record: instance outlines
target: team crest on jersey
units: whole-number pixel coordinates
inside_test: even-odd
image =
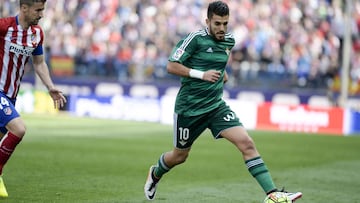
[[[31,42],[34,48],[35,47],[37,46],[36,38],[36,35],[34,34],[32,34],[31,37]]]
[[[3,109],[4,114],[7,115],[11,115],[12,113],[12,111],[10,107],[7,107]]]
[[[172,57],[176,60],[179,60],[184,53],[184,50],[180,48],[178,48],[175,52]]]
[[[230,53],[230,51],[228,47],[226,47],[225,51],[228,56]]]

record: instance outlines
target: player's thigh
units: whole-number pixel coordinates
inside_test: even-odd
[[[224,104],[209,114],[209,128],[213,134],[214,138],[222,138],[223,131],[236,127],[242,127],[242,124],[236,114],[236,113],[231,110],[230,107]]]
[[[242,153],[243,154],[243,158],[246,160],[259,156],[259,154],[255,146],[255,144],[251,137],[248,134],[245,128],[241,127],[242,126],[238,126],[236,127],[230,128],[225,130],[221,132],[222,137],[223,137],[228,140],[236,146]]]
[[[179,149],[186,149],[191,147],[191,146],[194,142],[207,127],[207,122],[206,115],[194,116],[185,116],[174,113],[174,146]]]
[[[222,131],[221,134],[222,137],[225,138],[234,144],[240,149],[244,149],[253,144],[253,142],[251,138],[248,134],[245,128],[241,126],[234,126],[236,127],[229,128]]]

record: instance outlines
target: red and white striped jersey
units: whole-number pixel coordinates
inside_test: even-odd
[[[30,56],[35,55],[39,55],[43,54],[42,46],[44,35],[41,27],[37,25],[31,26],[26,30],[23,29],[21,25],[18,24],[18,16],[13,16],[15,17],[0,18],[0,90],[4,93],[10,98],[16,98],[19,90],[21,80],[24,73],[25,64],[29,61]]]

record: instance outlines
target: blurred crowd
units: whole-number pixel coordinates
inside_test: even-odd
[[[115,78],[121,82],[131,81],[142,82],[173,79],[166,71],[165,67],[169,53],[177,41],[189,32],[198,30],[205,26],[206,11],[209,0],[77,0],[57,0],[47,2],[44,18],[41,23],[46,34],[46,46],[50,56],[62,56],[69,57],[74,60],[74,75],[81,77],[88,77],[93,76]],[[228,0],[230,11],[229,31],[233,33],[236,39],[236,45],[233,50],[227,69],[230,75],[229,86],[248,85],[263,86],[276,85],[319,88],[326,88],[332,85],[336,86],[342,64],[345,25],[344,0],[240,0],[234,1]],[[359,38],[360,22],[360,0],[352,0],[351,23],[352,46],[350,72],[349,78],[351,82],[352,91],[360,93],[360,42]],[[18,0],[2,0],[0,7],[0,16],[16,15],[18,7]]]

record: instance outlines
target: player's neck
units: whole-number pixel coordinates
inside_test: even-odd
[[[29,23],[26,22],[23,16],[24,15],[19,14],[17,17],[18,17],[17,21],[18,19],[18,24],[25,30],[26,30],[30,27]]]

